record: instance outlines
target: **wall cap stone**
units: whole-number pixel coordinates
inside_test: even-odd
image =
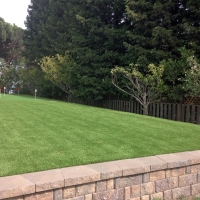
[[[56,189],[64,187],[73,186],[77,185],[90,183],[108,179],[111,179],[119,177],[128,176],[156,171],[182,167],[190,165],[200,164],[200,149],[195,151],[190,151],[170,154],[166,154],[146,157],[136,158],[93,164],[77,166],[64,168],[24,174],[4,177],[0,177],[0,199],[3,199],[21,196],[34,193],[39,192]]]
[[[2,199],[14,197],[28,194],[35,193],[35,184],[31,182],[27,179],[20,175],[16,175],[12,176],[2,177],[0,179],[0,199]]]
[[[24,174],[22,176],[30,181],[35,184],[36,189],[36,193],[37,192],[54,189],[60,188],[64,187],[64,178],[60,169],[56,169],[54,170],[49,170],[40,172],[36,172],[32,173]]]

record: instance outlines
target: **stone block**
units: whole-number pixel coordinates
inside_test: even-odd
[[[200,183],[196,184],[195,184],[191,186],[191,195],[193,196],[200,195]]]
[[[159,180],[155,182],[155,191],[158,192],[162,192],[168,190],[169,190],[169,186],[168,181],[167,179],[162,179],[164,180]]]
[[[106,185],[107,183],[106,188],[107,190],[111,190],[114,189],[114,179],[108,179],[110,180],[106,180]]]
[[[7,200],[24,200],[24,199],[23,195],[22,197],[17,197],[6,199]]]
[[[192,165],[191,168],[191,173],[196,173],[200,172],[200,164],[196,164],[198,165]]]
[[[165,170],[160,170],[162,171],[158,171],[150,172],[150,182],[152,182],[158,180],[165,179]]]
[[[121,189],[110,190],[97,193],[94,193],[93,196],[93,200],[102,200],[104,199],[107,200],[105,199],[110,200],[124,200],[124,190],[123,188],[119,188]]]
[[[198,176],[198,180],[197,180],[199,184],[200,182],[200,173],[198,173],[197,176]]]
[[[164,198],[164,200],[172,200],[172,190],[168,190],[163,192]]]
[[[105,191],[106,189],[106,181],[100,181],[96,182],[96,192]]]
[[[70,186],[72,187],[67,187],[63,189],[63,195],[64,199],[71,198],[75,197],[75,186]]]
[[[109,179],[122,176],[122,169],[117,166],[114,162],[103,162],[105,163],[100,163],[88,165],[85,165],[92,170],[94,170],[99,173],[100,173],[100,178],[101,180],[108,179]]]
[[[173,154],[165,154],[161,155],[157,155],[157,157],[161,159],[166,162],[167,162],[167,167],[170,168],[177,168],[185,166],[190,165],[190,160],[189,158],[181,157],[177,155]]]
[[[85,194],[85,199],[83,200],[92,200],[92,194],[87,194],[86,196]]]
[[[85,200],[85,196],[81,196],[77,197],[66,199],[64,200]]]
[[[172,199],[177,199],[181,197],[187,197],[191,195],[190,190],[190,186],[185,186],[187,187],[184,187],[172,189]]]
[[[151,200],[159,199],[163,199],[163,192],[158,192],[160,193],[151,194],[150,197]]]
[[[0,199],[12,198],[13,197],[20,196],[33,193],[35,192],[35,184],[23,177],[24,176],[18,175],[16,175],[14,176],[1,177],[0,180]]]
[[[62,168],[61,171],[63,175],[65,182],[65,186],[72,186],[80,184],[88,183],[98,181],[100,180],[100,173],[86,166],[76,166],[74,167]]]
[[[142,175],[133,175],[135,176],[126,177],[116,178],[115,181],[115,187],[116,189],[121,188],[127,187],[128,186],[137,185],[142,183]]]
[[[53,200],[53,191],[45,191],[43,192],[37,193],[25,196],[24,199],[25,200]]]
[[[144,163],[137,161],[134,159],[128,159],[124,160],[120,160],[112,162],[114,163],[119,167],[122,169],[123,176],[126,176],[138,174],[145,173],[150,171],[150,166]]]
[[[88,184],[80,185],[76,186],[76,196],[86,195],[87,194],[91,194],[95,192],[95,183],[92,183]]]
[[[131,186],[131,198],[134,198],[142,196],[141,195],[141,185],[133,185],[135,186]]]
[[[172,178],[162,179],[164,180],[159,180],[155,182],[155,188],[156,192],[163,192],[170,189],[177,188],[178,186],[178,177],[170,177]]]
[[[168,182],[168,185],[169,189],[172,189],[180,187],[179,186],[179,182],[178,177],[170,177],[172,178],[167,178]]]
[[[145,183],[141,184],[141,196],[143,196],[155,193],[155,182],[148,182],[150,183]]]
[[[151,182],[150,181],[150,177],[149,173],[145,173],[141,176],[144,176],[142,178],[142,182],[145,183]]]
[[[139,197],[135,197],[137,198],[132,198],[129,200],[141,200],[141,198]]]
[[[191,166],[186,166],[186,174],[191,174]]]
[[[57,189],[53,191],[53,200],[62,200],[62,195],[63,197],[62,193],[63,195],[62,189]]]
[[[179,177],[179,187],[181,187],[188,186],[192,184],[196,184],[197,182],[197,174],[187,174],[189,175],[184,175]]]
[[[60,169],[56,169],[54,170],[50,170],[38,172],[31,173],[25,174],[23,174],[23,178],[24,177],[30,181],[35,184],[36,188],[36,192],[39,192],[54,189],[64,187],[64,179]]]
[[[149,195],[145,195],[141,197],[141,200],[150,200],[150,196]]]
[[[189,159],[190,159],[190,163],[191,165],[200,163],[200,152],[198,149],[197,151],[193,151],[185,152],[176,153],[174,154],[184,158]]]
[[[152,156],[148,157],[136,158],[133,160],[140,162],[141,162],[145,164],[150,166],[150,171],[156,171],[164,169],[168,168],[167,167],[167,162],[155,156]]]
[[[130,187],[125,187],[124,190],[125,196],[124,194],[125,200],[130,200],[131,192]]]
[[[167,179],[169,177],[175,177],[185,175],[185,167],[180,167],[182,168],[178,168],[166,170],[166,175]]]

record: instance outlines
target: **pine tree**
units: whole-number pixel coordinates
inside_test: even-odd
[[[72,93],[78,97],[100,99],[105,95],[112,93],[115,90],[111,83],[110,70],[115,64],[123,64],[124,60],[125,49],[123,42],[125,39],[125,32],[128,27],[127,19],[125,15],[125,8],[124,1],[118,0],[93,0],[89,1],[83,0],[75,0],[71,1],[67,0],[60,0],[56,1],[50,0],[32,0],[32,4],[29,8],[29,14],[27,18],[27,28],[25,40],[26,48],[26,56],[31,60],[37,62],[45,56],[52,56],[57,54],[64,55],[65,51],[69,51],[76,64],[72,73],[73,81]]]

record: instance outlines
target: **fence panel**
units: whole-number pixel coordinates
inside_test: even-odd
[[[149,115],[151,116],[168,119],[179,121],[188,122],[193,123],[200,124],[200,105],[177,104],[163,103],[153,103],[149,105]],[[100,100],[99,101],[91,100],[85,101],[77,99],[70,99],[67,101],[71,102],[76,103],[93,106],[105,108],[122,111],[135,113],[139,114],[143,114],[143,110],[141,104],[140,104],[136,101],[132,101],[112,100],[104,100],[106,101]]]

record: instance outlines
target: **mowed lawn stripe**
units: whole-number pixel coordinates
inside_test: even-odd
[[[4,176],[51,169],[77,165],[137,157],[176,152],[200,149],[200,125],[178,122],[151,117],[99,108],[58,101],[39,98],[35,101],[33,97],[25,96],[5,95],[0,100],[0,131],[0,176]]]

